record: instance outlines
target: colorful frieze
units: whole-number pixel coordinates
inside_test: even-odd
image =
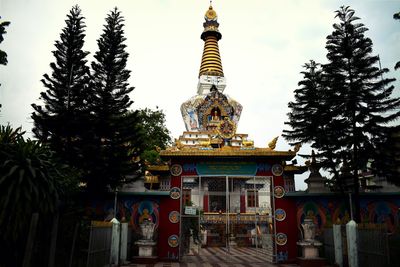
[[[132,225],[134,229],[139,229],[139,226],[143,221],[148,220],[154,223],[155,224],[155,228],[157,229],[159,224],[159,205],[151,201],[150,201],[145,200],[140,202],[133,205],[132,210],[133,210],[131,220],[131,225]]]
[[[271,165],[267,163],[257,163],[257,172],[267,172],[271,170]]]
[[[196,167],[198,175],[219,175],[222,173],[225,175],[245,175],[254,176],[257,171],[257,164],[254,162],[244,162],[246,161],[240,162],[218,161],[213,161],[211,162],[201,162],[197,163]]]
[[[305,201],[298,201],[297,206],[297,224],[299,225],[303,222],[305,218],[311,218],[317,227],[317,234],[321,233],[325,227],[330,227],[333,223],[344,224],[351,220],[347,200],[332,198],[315,197],[311,200]],[[389,233],[395,232],[398,229],[400,216],[399,217],[400,199],[392,199],[382,200],[372,197],[361,199],[360,203],[361,223],[366,224],[386,224]]]
[[[151,221],[156,224],[157,229],[159,222],[159,200],[154,199],[150,199],[146,200],[135,197],[124,197],[118,199],[117,204],[117,209],[116,216],[118,220],[128,222],[135,229],[139,229],[138,226],[142,221],[146,219]],[[92,219],[100,220],[105,221],[110,221],[114,216],[114,200],[110,199],[104,201],[96,200],[92,200],[91,204],[88,205],[86,209],[86,214]]]

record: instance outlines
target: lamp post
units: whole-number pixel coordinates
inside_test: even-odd
[[[118,190],[116,187],[115,191],[114,204],[114,218],[116,218],[117,208],[117,198]]]

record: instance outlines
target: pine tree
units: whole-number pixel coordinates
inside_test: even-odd
[[[363,34],[368,30],[362,23],[356,22],[360,19],[354,15],[354,10],[343,6],[335,13],[341,22],[333,24],[334,31],[327,38],[326,48],[328,52],[327,57],[329,63],[323,66],[328,88],[333,92],[330,96],[332,100],[330,104],[337,113],[336,117],[346,119],[338,130],[339,136],[346,145],[342,149],[343,153],[350,153],[351,157],[349,163],[352,172],[356,209],[355,213],[357,222],[360,218],[359,201],[359,181],[358,172],[366,167],[367,162],[376,150],[376,144],[382,137],[385,131],[385,126],[400,116],[400,111],[395,111],[400,105],[400,98],[390,98],[395,86],[390,84],[396,79],[383,78],[383,74],[388,73],[388,68],[380,69],[377,64],[379,59],[377,55],[372,55],[372,41]]]
[[[34,122],[33,132],[40,141],[48,144],[53,151],[61,158],[74,167],[82,168],[82,164],[83,154],[82,149],[84,136],[88,134],[88,128],[89,110],[88,105],[90,94],[88,85],[90,72],[86,59],[88,52],[82,50],[84,43],[84,30],[85,28],[84,19],[78,6],[74,6],[67,15],[66,24],[60,35],[60,39],[55,42],[56,49],[53,53],[55,60],[50,66],[52,70],[51,76],[44,74],[41,81],[46,89],[41,95],[40,99],[44,102],[42,105],[36,104],[32,104],[33,109],[32,118]]]
[[[137,111],[131,112],[127,112],[132,103],[133,103],[128,94],[135,88],[129,86],[128,81],[131,72],[125,68],[129,54],[125,51],[126,47],[123,26],[124,19],[116,7],[107,17],[103,32],[97,42],[99,49],[95,54],[95,60],[92,64],[93,74],[92,86],[94,90],[94,96],[91,106],[94,116],[94,128],[92,142],[92,156],[89,168],[90,173],[87,186],[90,191],[99,191],[104,190],[108,187],[114,188],[126,180],[127,175],[131,175],[140,171],[140,163],[136,160],[142,151],[141,132],[140,122]]]
[[[393,15],[393,17],[394,19],[399,20],[400,20],[400,12],[396,13]],[[395,67],[395,71],[396,70],[400,68],[400,61],[398,61],[395,65],[394,69]]]
[[[0,44],[4,39],[3,35],[7,33],[5,29],[6,27],[10,25],[10,22],[6,21],[2,22],[0,22]],[[7,55],[5,51],[0,50],[0,65],[6,65],[8,61],[7,60]],[[0,109],[2,107],[1,103],[0,105]],[[1,82],[0,84],[1,86]]]
[[[386,178],[388,182],[400,186],[400,126],[396,126],[390,128],[386,131],[385,136],[378,144],[375,158],[373,162],[372,170],[375,175]]]
[[[2,43],[4,39],[3,35],[7,33],[5,29],[6,27],[10,25],[10,22],[6,21],[2,21],[4,22],[0,22],[0,43]],[[7,63],[7,55],[5,51],[0,50],[0,65],[6,65]]]
[[[316,131],[321,123],[317,114],[320,109],[320,100],[322,88],[321,89],[322,79],[322,73],[320,64],[310,59],[310,63],[307,63],[303,66],[305,70],[300,73],[303,74],[304,79],[297,84],[302,87],[295,90],[295,101],[289,103],[288,106],[292,112],[288,113],[289,121],[284,124],[290,125],[293,130],[285,130],[283,135],[287,140],[304,143],[308,143],[317,140]]]
[[[318,158],[319,164],[322,168],[329,170],[333,175],[333,180],[339,181],[339,188],[342,188],[339,178],[338,165],[338,158],[337,153],[340,148],[340,144],[335,131],[343,121],[335,118],[335,115],[330,107],[329,95],[331,92],[325,87],[324,76],[321,65],[312,60],[304,65],[303,80],[297,84],[302,87],[295,90],[295,100],[289,103],[290,113],[288,113],[289,121],[284,123],[290,126],[293,130],[283,130],[283,136],[293,145],[297,143],[305,144],[310,143],[313,148],[317,149],[318,153],[315,157]]]

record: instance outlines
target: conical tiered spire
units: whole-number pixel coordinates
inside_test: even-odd
[[[204,47],[199,73],[198,94],[207,94],[209,91],[212,85],[215,85],[220,92],[224,92],[223,91],[226,85],[226,81],[224,75],[221,60],[218,43],[222,36],[218,29],[219,25],[217,21],[217,15],[215,11],[211,5],[208,9],[205,14],[205,21],[203,24],[204,30],[201,35],[201,39],[205,42]]]
[[[205,41],[203,54],[200,68],[199,77],[202,75],[217,76],[224,77],[221,61],[219,50],[218,43],[222,36],[218,28],[217,15],[212,6],[210,6],[205,15],[204,30],[201,36],[201,38]]]
[[[197,90],[197,94],[185,102],[181,106],[181,112],[187,131],[194,132],[203,132],[205,136],[209,136],[210,132],[215,132],[220,125],[227,125],[228,128],[233,130],[236,129],[241,115],[242,107],[239,103],[230,97],[223,94],[226,84],[220,57],[218,42],[222,36],[218,29],[219,25],[217,21],[217,15],[211,4],[205,14],[204,30],[201,35],[201,39],[205,42],[203,54],[200,69]],[[231,131],[229,134],[235,133]]]

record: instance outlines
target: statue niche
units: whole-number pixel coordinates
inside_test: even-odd
[[[224,120],[225,117],[229,117],[231,119],[234,115],[235,111],[233,107],[229,102],[227,96],[218,91],[215,86],[213,86],[203,100],[196,109],[198,115],[199,125],[199,129],[207,130],[207,131],[211,130],[215,130],[219,123]]]
[[[210,120],[213,121],[220,121],[221,119],[221,112],[219,108],[216,107],[211,110],[211,114],[209,116],[209,122]]]

